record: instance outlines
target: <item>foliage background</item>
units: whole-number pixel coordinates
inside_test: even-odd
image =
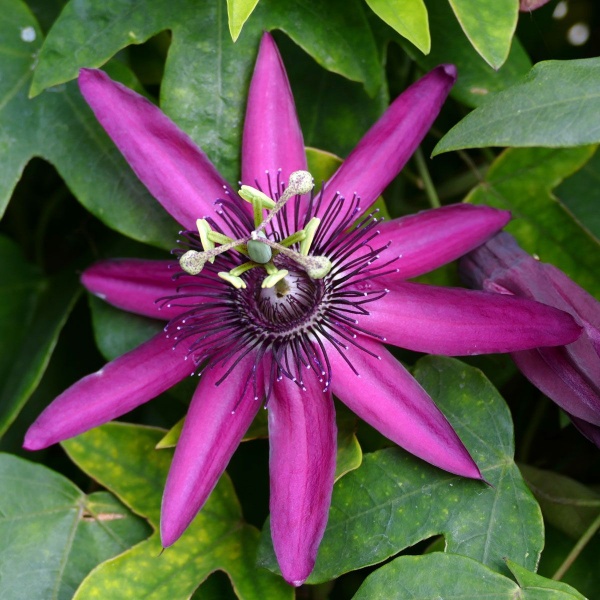
[[[162,554],[155,530],[170,449],[154,450],[165,433],[184,416],[192,385],[188,381],[127,416],[126,424],[111,424],[41,453],[25,454],[20,447],[25,429],[48,402],[73,382],[155,333],[159,324],[120,312],[83,293],[77,275],[95,260],[112,256],[164,257],[175,242],[178,226],[162,213],[97,124],[73,82],[79,67],[101,67],[152,99],[200,144],[230,182],[238,180],[241,127],[248,83],[262,30],[272,30],[289,74],[314,174],[326,173],[333,159],[322,151],[344,157],[395,96],[423,72],[443,61],[457,64],[460,76],[451,97],[419,152],[384,194],[386,210],[394,217],[437,205],[467,200],[511,209],[515,218],[508,228],[525,249],[558,266],[600,299],[600,223],[597,145],[600,135],[600,10],[594,0],[551,1],[536,12],[517,14],[517,0],[227,0],[0,0],[0,339],[0,540],[0,597],[5,598],[292,598],[293,592],[277,577],[268,536],[268,447],[262,422],[256,423],[207,505],[179,544]],[[340,408],[340,467],[329,524],[314,575],[297,598],[404,598],[455,592],[465,597],[543,598],[545,586],[558,598],[581,598],[573,588],[549,580],[567,559],[568,570],[558,577],[592,599],[600,587],[598,451],[575,431],[558,409],[520,375],[507,357],[497,356],[460,361],[398,352],[451,420],[494,487],[486,489],[435,470],[398,449]],[[458,285],[455,267],[450,266],[424,278],[427,282]],[[580,44],[572,39],[583,25],[590,35]]]

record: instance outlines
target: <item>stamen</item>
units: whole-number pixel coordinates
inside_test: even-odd
[[[256,203],[263,209],[267,210],[271,210],[276,207],[276,202],[261,191],[253,187],[246,185],[242,185],[238,193],[239,196],[246,201],[253,204]]]
[[[287,237],[279,242],[283,247],[289,247],[297,243],[302,242],[306,239],[306,234],[304,230],[301,230]]]
[[[251,269],[258,267],[259,265],[252,262],[246,262],[234,268],[229,271],[230,275],[237,277]]]
[[[198,219],[196,222],[201,244],[204,250],[207,251],[214,249],[215,246],[213,242],[209,239],[208,235],[211,231],[211,228],[208,222],[204,219]],[[214,261],[214,257],[209,259],[212,264]]]
[[[321,221],[318,217],[313,217],[308,223],[304,229],[305,237],[302,241],[300,245],[300,255],[307,256],[316,233],[318,227]]]
[[[273,287],[282,280],[289,274],[289,271],[285,269],[281,269],[274,273],[267,276],[262,282],[261,287],[264,289],[272,288]]]
[[[237,289],[246,289],[246,284],[243,279],[239,277],[226,272],[218,272],[218,276],[232,285]]]

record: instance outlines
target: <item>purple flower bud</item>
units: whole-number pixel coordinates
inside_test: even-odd
[[[580,338],[566,346],[546,347],[516,352],[511,354],[518,367],[529,380],[570,415],[575,426],[594,443],[600,447],[600,303],[556,267],[538,261],[522,250],[511,235],[501,232],[461,259],[460,268],[464,280],[473,287],[504,294],[509,294],[535,300],[569,313],[584,330]]]

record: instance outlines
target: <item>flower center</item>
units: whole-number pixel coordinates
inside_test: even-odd
[[[265,288],[258,286],[252,291],[254,312],[253,319],[257,324],[272,335],[288,335],[301,330],[312,322],[313,318],[318,314],[324,292],[324,286],[322,282],[312,279],[303,271],[292,267],[287,276],[272,287]]]
[[[227,365],[225,379],[246,355],[254,356],[254,366],[247,375],[255,390],[261,389],[257,377],[259,362],[267,368],[267,400],[274,381],[285,376],[302,387],[305,372],[314,373],[326,390],[331,382],[331,369],[327,351],[337,352],[355,370],[347,353],[351,346],[371,354],[360,342],[361,335],[383,339],[361,328],[356,317],[370,314],[365,307],[388,292],[370,282],[391,271],[390,262],[378,261],[379,255],[389,244],[377,245],[377,221],[372,214],[355,223],[360,210],[360,199],[356,195],[349,201],[337,194],[325,201],[323,189],[318,195],[303,196],[313,187],[306,184],[308,173],[291,176],[286,189],[277,174],[276,183],[269,179],[270,198],[260,190],[243,186],[239,195],[253,206],[252,218],[237,198],[229,195],[217,201],[217,214],[233,237],[225,235],[217,219],[198,219],[198,232],[182,232],[191,250],[180,252],[181,282],[177,296],[161,299],[165,304],[182,306],[182,312],[165,327],[166,334],[177,344],[185,341],[188,345],[188,356],[198,367],[199,374],[207,367],[218,364]],[[293,196],[294,206],[281,210]]]

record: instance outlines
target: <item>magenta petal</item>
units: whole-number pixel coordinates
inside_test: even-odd
[[[334,481],[336,457],[336,429],[334,408],[331,393],[322,391],[322,386],[313,375],[309,373],[304,391],[286,377],[274,384],[272,397],[269,402],[270,470],[270,489],[271,531],[275,553],[284,578],[295,587],[301,585],[313,569],[319,545],[326,526]]]
[[[244,128],[242,150],[242,182],[247,185],[255,186],[257,181],[261,188],[268,193],[269,183],[265,170],[275,175],[280,168],[282,181],[287,182],[290,173],[297,170],[307,170],[303,138],[296,112],[294,101],[287,76],[280,55],[272,37],[269,33],[265,33],[262,38],[255,68],[250,87]]]
[[[140,346],[109,363],[100,370],[81,379],[55,399],[41,414],[26,433],[24,447],[29,450],[37,450],[74,436],[119,417],[160,394],[191,374],[194,368],[192,361],[185,361],[186,351],[182,344],[173,350],[173,343],[162,332]]]
[[[381,232],[377,243],[391,242],[390,247],[380,253],[380,262],[384,263],[395,258],[390,267],[397,268],[398,272],[377,279],[377,283],[412,278],[428,272],[456,259],[483,243],[510,221],[510,212],[483,206],[477,206],[466,204],[456,204],[439,208],[423,211],[417,214],[379,223],[376,228]]]
[[[390,106],[384,114],[365,135],[325,186],[331,196],[336,192],[347,198],[352,198],[355,193],[361,198],[361,207],[363,211],[367,209],[403,167],[422,140],[436,118],[456,78],[456,68],[451,65],[441,65],[426,75],[403,92]]]
[[[371,315],[359,317],[360,326],[369,333],[385,338],[386,342],[407,349],[428,353],[450,355],[467,355],[509,352],[528,349],[541,346],[553,346],[571,343],[578,338],[582,330],[568,313],[530,300],[488,292],[432,286],[406,282],[396,282],[384,297],[365,306]]]
[[[224,188],[227,184],[206,156],[185,133],[181,130],[153,104],[128,88],[113,81],[102,70],[82,69],[79,76],[79,86],[84,97],[94,112],[99,122],[117,146],[138,177],[153,195],[174,218],[187,229],[195,230],[197,219],[213,213],[213,201],[224,196]]]
[[[427,393],[393,356],[380,344],[365,338],[360,341],[361,345],[378,356],[379,360],[363,351],[354,348],[345,354],[358,372],[358,377],[335,349],[329,347],[328,356],[332,364],[333,377],[332,384],[334,394],[362,419],[371,425],[381,433],[411,453],[432,464],[452,473],[471,478],[481,479],[480,471],[450,424]]]
[[[191,402],[175,452],[164,491],[161,513],[161,538],[164,548],[172,545],[182,534],[205,503],[262,404],[262,390],[255,391],[260,398],[255,398],[252,384],[248,386],[248,376],[254,364],[254,356],[246,356],[218,387],[216,383],[227,373],[227,367],[219,366],[207,369],[202,375],[200,382]]]
[[[174,274],[180,271],[179,265],[173,261],[158,261],[131,259],[114,259],[99,262],[86,269],[82,275],[81,280],[83,284],[90,292],[116,307],[134,313],[158,319],[170,320],[188,309],[180,306],[164,306],[156,300],[160,298],[175,295],[179,284],[172,279]]]

